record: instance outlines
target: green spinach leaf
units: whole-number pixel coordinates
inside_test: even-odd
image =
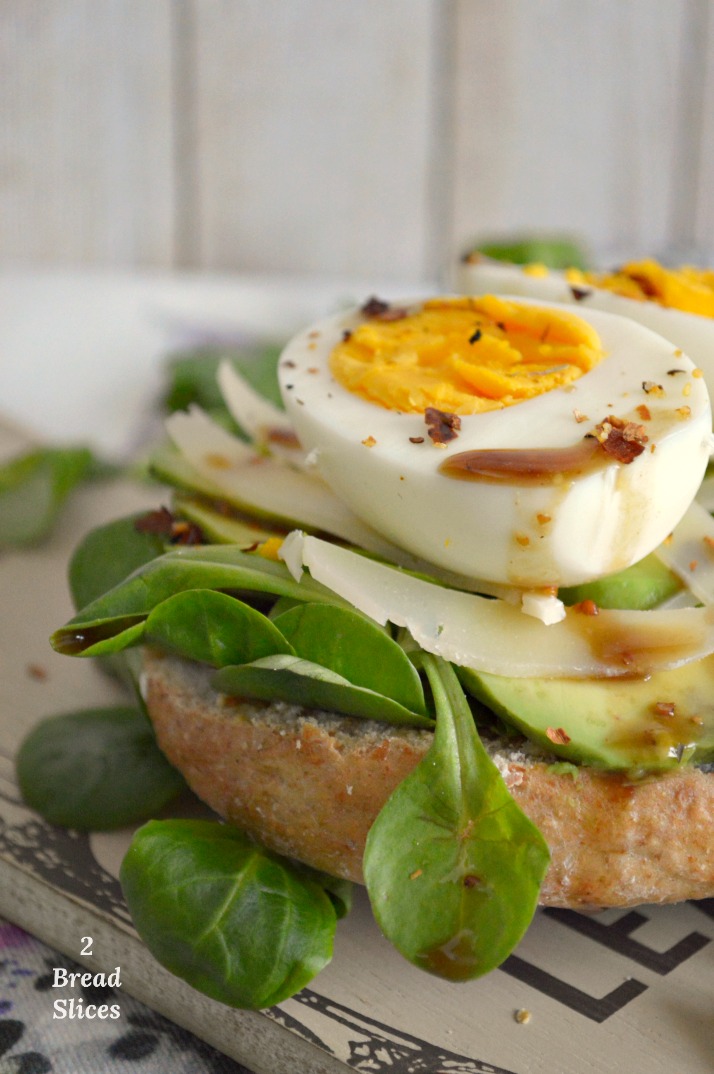
[[[411,711],[392,699],[369,689],[351,684],[347,679],[324,667],[295,656],[277,655],[260,659],[248,664],[226,667],[218,671],[213,679],[216,689],[229,695],[264,700],[283,700],[289,703],[390,723],[429,728],[435,724],[428,717]]]
[[[500,964],[511,952],[527,928],[536,907],[539,889],[550,856],[542,836],[516,805],[480,741],[466,698],[451,665],[426,653],[422,661],[432,689],[437,716],[434,743],[419,765],[396,789],[379,814],[369,834],[364,859],[364,873],[375,917],[383,932],[405,957],[421,968],[450,980],[464,980],[483,975]]]
[[[223,360],[230,360],[238,371],[258,393],[282,409],[283,405],[277,379],[277,364],[281,348],[280,344],[266,343],[238,348],[214,346],[205,346],[194,351],[176,355],[167,364],[169,386],[164,400],[165,408],[171,412],[188,408],[192,404],[197,404],[215,416],[228,415],[216,378],[218,368]]]
[[[159,604],[149,615],[145,623],[144,640],[161,645],[182,656],[220,667],[233,664],[248,663],[261,657],[279,653],[294,654],[293,648],[280,631],[268,618],[247,604],[223,593],[203,589],[182,591]]]
[[[0,547],[12,547],[36,544],[48,536],[66,499],[75,487],[97,471],[98,466],[89,448],[41,448],[23,454],[0,466]]]
[[[351,609],[315,602],[301,604],[273,619],[274,623],[292,645],[297,655],[341,675],[354,685],[366,688],[393,699],[414,712],[425,714],[426,710],[423,688],[417,671],[401,647],[379,626]]]
[[[183,779],[164,757],[157,745],[149,722],[140,710],[125,706],[91,709],[48,718],[37,725],[23,741],[16,759],[18,781],[24,801],[51,823],[79,830],[109,830],[147,819],[185,788]]]
[[[142,513],[137,514],[115,520],[89,531],[76,548],[70,560],[69,569],[69,584],[75,608],[81,609],[117,585],[135,570],[165,552],[165,541],[157,534],[138,530],[135,525]]]
[[[175,549],[141,567],[117,586],[91,603],[51,636],[51,643],[56,650],[67,655],[95,656],[112,652],[112,637],[142,622],[156,606],[176,593],[188,589],[213,589],[241,593],[267,594],[273,596],[287,595],[301,601],[320,600],[325,602],[344,604],[343,600],[305,574],[299,583],[294,580],[283,563],[276,562],[245,552],[231,545],[215,545]],[[126,647],[126,639],[118,639],[117,651]],[[140,639],[135,635],[132,644]]]
[[[121,883],[136,929],[159,962],[198,990],[233,1007],[261,1009],[283,1001],[306,985],[331,959],[337,915],[331,899],[316,880],[260,847],[235,828],[212,821],[151,821],[136,833],[121,867]]]
[[[555,269],[580,268],[584,270],[590,266],[588,253],[579,240],[565,235],[516,235],[500,239],[486,240],[478,245],[474,251],[496,260],[519,264],[540,263]]]
[[[284,596],[277,599],[268,613],[271,620],[274,620],[285,612],[295,607],[299,607],[303,602],[291,597]]]
[[[333,904],[338,920],[346,917],[352,908],[354,884],[343,878],[335,877],[323,872],[309,868],[298,863],[298,868],[318,883],[327,893]]]

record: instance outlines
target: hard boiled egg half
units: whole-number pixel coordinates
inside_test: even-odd
[[[651,259],[629,262],[610,272],[584,272],[577,269],[554,271],[537,264],[520,266],[496,262],[475,254],[463,260],[457,271],[456,287],[463,292],[477,294],[488,291],[577,305],[581,314],[586,310],[601,310],[630,318],[652,329],[682,348],[703,372],[710,394],[714,394],[714,271],[688,266],[668,268]]]
[[[527,588],[577,584],[622,569],[646,555],[664,540],[689,506],[702,479],[710,451],[711,413],[705,380],[682,350],[640,324],[601,311],[483,294],[479,297],[450,296],[392,306],[373,299],[362,307],[318,323],[293,338],[280,357],[279,372],[284,402],[302,444],[327,484],[362,519],[393,542],[429,562],[470,577]]]

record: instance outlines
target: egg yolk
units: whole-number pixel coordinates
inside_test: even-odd
[[[610,273],[585,273],[578,270],[568,270],[567,277],[571,284],[590,284],[636,300],[652,300],[665,307],[714,318],[714,271],[687,266],[674,269],[667,269],[651,258],[637,262],[631,262]]]
[[[569,312],[518,303],[492,296],[430,299],[415,311],[390,310],[367,320],[352,331],[333,350],[330,357],[331,373],[345,388],[367,400],[392,410],[421,413],[430,407],[462,415],[503,408],[571,383],[596,365],[604,357],[598,333],[580,317]]]

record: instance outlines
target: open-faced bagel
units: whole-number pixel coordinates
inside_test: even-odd
[[[224,819],[252,833],[272,849],[330,873],[361,882],[363,848],[370,827],[387,798],[427,752],[433,733],[303,709],[283,703],[269,704],[225,697],[210,687],[211,669],[152,650],[145,650],[142,689],[161,749],[185,777],[192,790]],[[710,838],[714,821],[714,773],[690,767],[634,783],[622,775],[554,764],[554,760],[498,739],[488,746],[515,800],[543,833],[553,857],[539,898],[542,904],[583,909],[714,896],[714,857]]]

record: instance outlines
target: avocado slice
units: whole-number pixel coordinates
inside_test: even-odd
[[[551,752],[564,759],[612,770],[628,771],[634,776],[675,768],[684,763],[704,763],[714,760],[714,655],[641,679],[562,679],[510,678],[459,668],[459,675],[465,689],[502,719]]]
[[[197,524],[207,540],[213,543],[222,543],[237,544],[245,548],[261,543],[269,538],[281,535],[278,531],[261,527],[255,522],[218,510],[208,501],[186,495],[176,494],[173,500],[173,506],[176,514]]]
[[[568,606],[590,599],[600,608],[646,610],[659,606],[681,589],[681,583],[675,574],[654,554],[650,554],[640,561],[621,571],[582,585],[560,589],[558,596]]]

